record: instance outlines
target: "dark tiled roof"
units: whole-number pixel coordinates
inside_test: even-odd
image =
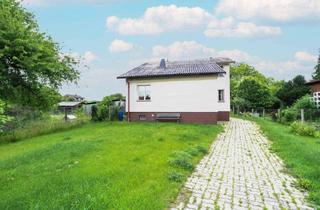
[[[320,83],[320,80],[312,80],[310,81],[305,83],[306,85],[310,85]]]
[[[116,78],[137,78],[154,77],[171,76],[194,75],[203,75],[212,74],[225,73],[225,71],[219,66],[233,63],[235,62],[228,58],[211,58],[209,59],[200,60],[186,61],[166,61],[166,68],[160,68],[160,62],[145,63],[131,70],[126,73],[119,76]]]

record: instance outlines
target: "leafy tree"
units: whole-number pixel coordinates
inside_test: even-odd
[[[33,14],[27,11],[21,6],[20,1],[10,0],[1,0],[0,3],[0,99],[9,103],[18,104],[23,106],[34,107],[41,109],[48,109],[52,104],[56,102],[59,95],[58,88],[65,82],[75,82],[79,76],[79,72],[75,70],[76,61],[69,56],[60,54],[61,49],[58,44],[53,41],[51,37],[40,31]]]
[[[268,82],[267,81],[267,78],[253,67],[247,64],[243,63],[242,64],[233,66],[232,65],[230,69],[231,91],[231,100],[233,101],[237,95],[238,86],[243,79],[250,76],[255,78],[264,83]]]
[[[305,85],[306,81],[304,77],[305,76],[299,75],[287,82],[284,82],[283,86],[276,92],[276,96],[280,99],[284,107],[290,106],[298,99],[305,95],[310,93],[310,88]]]
[[[4,124],[10,120],[10,118],[6,115],[5,114],[4,107],[5,109],[5,104],[4,102],[0,100],[0,131],[1,133]]]
[[[253,77],[245,77],[240,83],[238,89],[237,96],[242,99],[246,102],[244,104],[245,108],[251,108],[270,107],[272,104],[272,98],[268,89],[268,87],[257,79]]]
[[[318,63],[317,64],[314,68],[315,72],[313,73],[312,78],[315,80],[320,80],[320,50],[319,52]]]

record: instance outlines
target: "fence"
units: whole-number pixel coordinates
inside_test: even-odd
[[[270,118],[277,121],[284,122],[291,122],[295,121],[310,122],[320,123],[320,109],[296,109],[292,108],[284,109],[267,109],[263,108],[249,109],[242,109],[233,107],[231,111],[235,114],[245,114],[243,113],[249,114],[253,116],[260,117],[265,117]]]

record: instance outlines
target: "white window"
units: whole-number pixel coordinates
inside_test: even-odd
[[[138,85],[138,100],[141,101],[147,101],[151,100],[151,96],[150,85]]]
[[[224,102],[224,90],[218,90],[218,101],[220,102]]]

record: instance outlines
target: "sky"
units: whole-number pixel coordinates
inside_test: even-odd
[[[77,84],[65,84],[61,89],[61,94],[77,94],[83,96],[88,100],[101,100],[104,96],[116,93],[125,93],[125,80],[116,80],[117,76],[143,63],[150,61],[160,61],[161,57],[170,60],[188,60],[215,57],[228,57],[240,63],[244,62],[250,64],[264,74],[279,80],[285,80],[292,79],[295,75],[300,74],[310,80],[313,68],[316,64],[320,45],[320,0],[210,0],[193,1],[183,0],[170,1],[142,0],[24,0],[23,4],[29,11],[33,12],[42,32],[49,34],[62,48],[63,53],[69,54],[81,60],[81,64],[78,70],[82,73]]]

